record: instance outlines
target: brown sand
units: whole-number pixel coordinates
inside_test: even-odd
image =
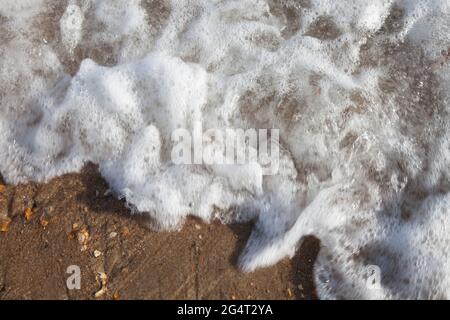
[[[236,267],[236,260],[251,232],[251,224],[237,225],[205,224],[191,218],[180,232],[155,232],[148,229],[146,218],[131,216],[124,203],[108,195],[104,195],[108,188],[95,166],[89,165],[79,174],[70,174],[53,180],[46,184],[29,184],[17,186],[8,186],[0,194],[0,218],[10,217],[11,223],[7,232],[0,232],[0,299],[93,299],[102,286],[99,273],[107,274],[106,291],[98,299],[315,299],[315,293],[312,275],[313,263],[319,249],[319,241],[311,237],[305,241],[296,257],[291,260],[286,259],[273,267],[259,270],[253,273],[242,273]],[[66,268],[71,265],[80,265],[82,276],[81,290],[68,290],[66,286]],[[26,217],[27,208],[34,208],[28,211],[29,222]]]

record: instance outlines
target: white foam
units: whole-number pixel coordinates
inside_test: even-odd
[[[44,181],[67,172],[78,171],[88,161],[95,162],[117,196],[124,196],[137,211],[151,215],[161,228],[179,228],[190,213],[208,221],[218,218],[225,222],[257,219],[256,227],[241,258],[242,269],[249,271],[272,264],[286,256],[293,256],[302,238],[312,233],[321,239],[322,247],[315,269],[319,295],[324,298],[449,298],[449,190],[449,66],[441,51],[450,48],[450,7],[446,1],[430,0],[393,1],[353,0],[280,1],[264,0],[207,1],[131,0],[41,1],[7,0],[0,5],[0,171],[9,182]],[[205,128],[280,128],[281,145],[280,174],[264,177],[260,166],[174,165],[170,160],[172,131],[178,128],[193,130],[197,122]],[[367,268],[373,264],[381,269],[381,289],[367,287]]]
[[[74,48],[75,49],[82,37],[82,29],[84,17],[83,13],[81,10],[81,8],[76,5],[69,5],[66,10],[60,21],[60,25],[61,35],[62,41],[69,51],[73,53]]]

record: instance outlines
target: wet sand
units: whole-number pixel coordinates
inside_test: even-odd
[[[33,183],[17,186],[8,186],[0,192],[0,221],[4,230],[0,234],[0,299],[231,299],[316,299],[313,278],[313,265],[321,244],[314,238],[307,238],[293,260],[285,259],[275,266],[259,270],[253,273],[243,273],[237,269],[237,259],[251,232],[251,223],[238,225],[206,224],[193,218],[188,220],[182,230],[174,232],[154,232],[149,227],[150,221],[140,216],[132,216],[125,203],[108,194],[108,188],[95,166],[89,165],[79,174],[69,174],[55,179],[46,184]],[[67,268],[75,264],[81,268],[81,290],[67,290]]]

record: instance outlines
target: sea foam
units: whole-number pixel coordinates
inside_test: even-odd
[[[225,0],[32,0],[2,0],[0,12],[0,171],[8,182],[44,181],[59,175],[80,170],[88,161],[96,164],[116,195],[125,198],[134,211],[150,215],[160,229],[178,229],[189,214],[210,221],[217,218],[226,223],[255,219],[256,226],[239,262],[243,270],[252,271],[294,254],[304,236],[315,235],[323,243],[315,267],[316,284],[321,298],[450,298],[450,168],[449,91],[450,3],[438,0]],[[182,127],[191,131],[198,122],[205,128],[280,128],[280,166],[278,175],[263,176],[258,166],[175,165],[171,160],[171,132]],[[371,265],[380,269],[380,286],[375,288],[369,285]]]

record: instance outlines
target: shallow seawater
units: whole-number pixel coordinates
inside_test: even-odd
[[[314,270],[320,298],[450,298],[450,101],[450,2],[435,0],[221,0],[2,0],[0,6],[0,172],[9,182],[44,181],[59,175],[80,170],[88,161],[99,165],[102,174],[118,197],[124,197],[135,212],[151,215],[159,228],[178,229],[189,214],[210,221],[217,218],[225,222],[256,220],[256,227],[240,260],[245,272],[272,264],[294,253],[303,237],[314,234],[323,244]],[[200,124],[204,130],[233,128],[279,129],[279,169],[276,175],[264,175],[260,164],[228,165],[177,165],[171,160],[172,134],[180,127],[193,132]],[[215,140],[204,141],[204,149],[214,148]]]

